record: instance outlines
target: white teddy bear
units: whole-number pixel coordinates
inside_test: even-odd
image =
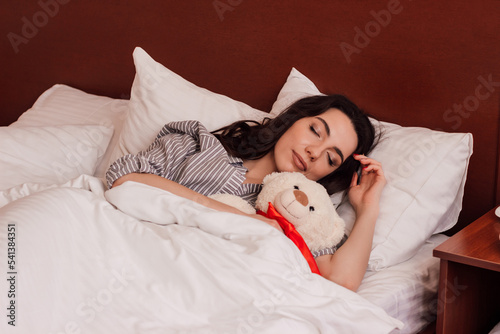
[[[282,172],[267,175],[263,181],[263,186],[256,202],[256,209],[267,213],[269,203],[289,222],[294,225],[297,232],[301,235],[309,249],[314,252],[337,245],[344,236],[345,224],[343,220],[337,213],[325,188],[318,183],[310,180],[300,173]],[[209,196],[248,213],[255,213],[255,209],[240,197],[224,194]]]

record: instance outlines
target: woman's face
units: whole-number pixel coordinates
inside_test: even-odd
[[[357,146],[357,135],[353,126],[350,120],[342,111],[333,108],[317,116],[303,118],[295,122],[282,136],[275,145],[274,152],[274,158],[278,172],[300,172],[310,179],[316,181],[336,170],[346,158],[352,155]]]

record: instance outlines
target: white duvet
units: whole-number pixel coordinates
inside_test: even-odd
[[[218,333],[387,333],[402,324],[359,295],[311,273],[305,260],[294,244],[275,229],[257,220],[233,214],[218,212],[158,189],[133,182],[128,182],[107,192],[99,179],[87,176],[82,176],[62,186],[23,185],[0,193],[0,264],[4,277],[0,282],[1,318],[0,333]]]

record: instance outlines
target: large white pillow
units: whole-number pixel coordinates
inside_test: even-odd
[[[369,269],[378,270],[404,261],[412,257],[431,235],[442,232],[450,228],[456,223],[462,207],[462,201],[469,159],[472,152],[472,135],[468,133],[447,133],[419,127],[402,127],[395,124],[374,121],[376,128],[383,131],[383,138],[369,156],[381,162],[387,179],[387,185],[382,193],[380,213],[376,226],[373,242],[373,247],[369,262]],[[311,80],[293,68],[272,109],[271,114],[276,115],[299,98],[312,95],[322,94]],[[337,211],[346,221],[346,229],[351,232],[355,217],[354,211],[348,201],[343,201]],[[339,196],[332,196],[332,201],[338,201]]]
[[[129,153],[136,153],[147,148],[154,139],[164,124],[174,121],[185,120],[199,120],[210,132],[238,120],[247,119],[260,121],[269,114],[253,108],[243,103],[222,95],[197,86],[181,77],[153,59],[142,49],[138,47],[133,52],[134,63],[136,68],[136,75],[132,87],[129,107],[130,111],[122,130],[117,147],[112,156],[113,160]]]
[[[31,108],[22,114],[18,120],[9,126],[14,127],[50,126],[71,125],[99,125],[115,129],[109,145],[105,153],[99,160],[94,175],[102,178],[110,164],[111,154],[118,140],[121,130],[123,122],[128,112],[128,100],[120,99],[114,99],[109,97],[91,94],[69,86],[61,84],[56,84],[47,90],[39,97]]]
[[[103,156],[113,132],[112,128],[92,125],[88,126],[77,126],[69,125],[54,127],[0,127],[0,191],[25,183],[61,184],[82,174],[93,174],[99,159]]]

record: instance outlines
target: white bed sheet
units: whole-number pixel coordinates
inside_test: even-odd
[[[0,280],[0,303],[3,310],[0,333],[13,333],[218,333],[387,333],[403,324],[388,316],[385,311],[359,295],[311,273],[304,258],[292,242],[267,224],[250,218],[211,210],[198,204],[146,185],[130,182],[106,192],[102,183],[96,177],[82,176],[63,186],[29,186],[12,190],[2,196],[6,204],[0,208],[0,269],[9,279]]]
[[[391,316],[405,323],[404,329],[395,329],[391,334],[401,334],[418,333],[436,318],[436,306],[439,277],[439,259],[432,256],[433,249],[450,237],[441,234],[432,236],[418,252],[415,256],[404,262],[378,272],[367,272],[358,292],[362,296],[373,303],[381,307]]]

